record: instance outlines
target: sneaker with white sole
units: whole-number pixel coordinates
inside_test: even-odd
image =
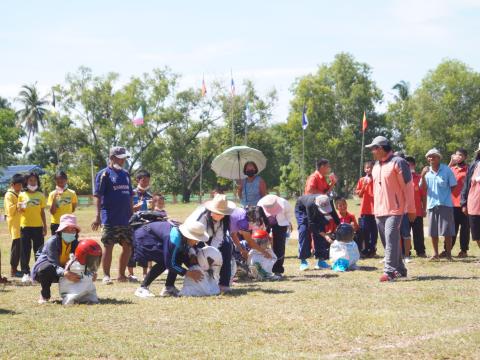
[[[305,271],[308,270],[309,265],[307,260],[306,259],[302,259],[301,262],[299,270],[301,271]]]
[[[21,281],[24,284],[32,284],[32,280],[29,274],[24,274]]]
[[[149,289],[145,287],[139,287],[135,292],[135,296],[142,298],[154,297],[156,296],[152,293],[151,293]]]
[[[49,299],[46,299],[42,297],[40,297],[37,302],[39,303],[37,304],[44,304],[48,303]]]
[[[105,285],[109,285],[113,284],[113,282],[110,277],[110,276],[105,275],[102,280],[102,283]]]
[[[139,281],[137,277],[135,275],[131,274],[127,276],[127,280],[130,282],[131,282],[135,283]]]
[[[330,267],[330,265],[324,260],[318,260],[317,265],[316,263],[315,268],[316,270],[323,269],[329,269]]]
[[[178,297],[180,291],[174,286],[165,286],[162,290],[160,294],[161,297]]]

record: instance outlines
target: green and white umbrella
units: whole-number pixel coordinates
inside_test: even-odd
[[[265,169],[267,160],[261,151],[256,149],[245,146],[235,146],[226,150],[214,159],[211,166],[212,170],[219,176],[227,179],[236,180],[247,178],[243,173],[244,164],[252,160],[258,166],[258,173]]]

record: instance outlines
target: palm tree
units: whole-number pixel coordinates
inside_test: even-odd
[[[0,109],[9,109],[10,107],[10,105],[7,99],[0,96]]]
[[[403,80],[400,81],[391,88],[398,91],[398,97],[396,94],[395,97],[398,100],[404,101],[407,100],[410,96],[410,84],[407,82]]]
[[[21,90],[17,99],[24,107],[16,113],[19,124],[24,126],[28,134],[27,143],[25,149],[26,152],[30,151],[28,147],[31,135],[38,133],[39,125],[44,126],[44,118],[48,111],[44,106],[48,104],[48,101],[40,97],[35,84],[30,85],[23,85]]]

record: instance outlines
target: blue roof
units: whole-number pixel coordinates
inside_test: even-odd
[[[7,184],[9,183],[13,175],[17,173],[24,174],[34,171],[41,175],[45,173],[45,171],[40,167],[36,165],[16,165],[12,166],[7,166],[6,168],[0,169],[0,183]]]

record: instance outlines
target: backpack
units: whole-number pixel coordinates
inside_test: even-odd
[[[129,221],[129,224],[133,230],[135,230],[142,226],[153,222],[160,221],[167,221],[168,219],[163,212],[148,210],[146,211],[140,211],[133,214]]]

